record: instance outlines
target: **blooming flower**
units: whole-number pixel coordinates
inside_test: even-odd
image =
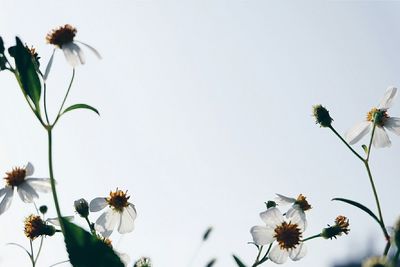
[[[114,227],[118,224],[118,232],[121,234],[132,232],[134,228],[134,221],[137,215],[136,210],[134,205],[128,202],[129,198],[126,193],[121,190],[120,191],[117,187],[116,191],[111,191],[108,197],[99,197],[94,199],[90,202],[89,207],[91,212],[95,212],[99,211],[103,209],[108,205],[110,209],[106,211],[97,219],[96,224],[96,230],[100,232],[104,237],[109,237],[113,231]]]
[[[286,220],[278,208],[272,207],[261,213],[260,216],[266,225],[266,226],[253,226],[250,231],[256,245],[265,245],[270,244],[276,240],[278,244],[272,248],[268,256],[271,261],[280,264],[284,263],[289,256],[294,261],[300,260],[306,253],[306,246],[301,242],[302,234],[305,229],[305,221],[297,208],[290,214],[286,214]]]
[[[34,171],[33,165],[29,161],[25,168],[16,167],[11,171],[6,173],[6,177],[5,178],[6,184],[4,188],[0,189],[0,197],[4,196],[0,203],[0,215],[6,211],[9,207],[12,201],[13,196],[14,192],[14,188],[17,188],[17,191],[22,201],[26,203],[32,203],[34,199],[39,197],[37,192],[41,192],[46,193],[51,190],[50,179],[48,178],[39,178],[27,177],[32,175]]]
[[[74,39],[77,32],[76,28],[68,24],[58,27],[47,34],[46,39],[47,43],[54,45],[62,50],[68,62],[72,67],[76,67],[79,63],[81,64],[85,64],[85,59],[84,54],[81,48],[78,44],[84,45],[89,49],[101,60],[101,56],[97,50],[91,46],[82,42],[75,40]],[[50,70],[52,64],[54,53],[53,52],[45,72],[44,79],[46,79]]]
[[[378,148],[387,147],[391,145],[391,142],[385,130],[386,129],[391,131],[397,135],[400,135],[400,118],[393,117],[389,117],[387,111],[392,105],[392,103],[397,93],[397,88],[393,87],[389,87],[380,103],[376,108],[372,108],[367,114],[366,121],[361,122],[357,124],[346,133],[345,136],[346,141],[351,145],[356,143],[363,137],[373,129],[373,125],[376,124],[375,132],[373,138],[373,142],[374,146]]]

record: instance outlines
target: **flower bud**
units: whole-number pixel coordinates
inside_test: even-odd
[[[152,265],[150,258],[145,257],[141,257],[138,261],[135,262],[134,267],[151,267]]]
[[[88,217],[89,213],[89,207],[88,202],[84,199],[82,198],[75,201],[74,202],[74,206],[76,211],[80,216],[84,218]]]
[[[267,209],[272,208],[277,206],[276,202],[274,201],[270,201],[272,200],[265,202]]]
[[[39,209],[40,213],[44,215],[46,212],[47,214],[48,208],[46,205],[43,205],[39,207]]]
[[[322,127],[330,127],[333,120],[330,116],[329,113],[329,112],[326,108],[321,105],[317,105],[313,106],[313,115],[315,119],[317,124],[318,124]]]
[[[341,236],[342,234],[343,233],[347,235],[350,230],[348,227],[349,227],[349,220],[344,216],[338,216],[335,220],[335,225],[324,228],[321,233],[321,236],[326,239],[330,239],[335,238],[335,240],[337,236]]]

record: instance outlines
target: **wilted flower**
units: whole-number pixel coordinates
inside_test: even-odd
[[[143,257],[141,258],[137,261],[136,262],[134,265],[134,267],[151,267],[152,265],[150,258],[146,257]]]
[[[343,233],[347,235],[350,230],[349,227],[349,221],[347,217],[339,215],[335,220],[335,225],[327,227],[322,230],[321,235],[323,238],[330,239],[338,237],[336,236],[341,236]]]
[[[313,108],[313,115],[315,119],[317,124],[318,124],[322,127],[330,127],[333,120],[330,116],[329,112],[326,108],[321,105],[314,105]]]
[[[37,192],[41,192],[46,193],[51,190],[50,178],[39,178],[27,177],[32,175],[34,171],[33,165],[29,161],[25,168],[16,167],[11,171],[6,173],[6,177],[5,178],[6,184],[4,188],[0,189],[0,197],[5,196],[0,203],[0,214],[4,213],[9,207],[11,203],[14,192],[14,188],[17,188],[17,191],[22,201],[26,203],[32,203],[34,199],[39,197]]]
[[[82,42],[75,40],[74,39],[77,32],[76,28],[68,24],[58,27],[47,34],[46,39],[47,43],[54,45],[62,50],[68,62],[72,67],[76,67],[79,63],[81,64],[85,64],[85,59],[84,54],[81,48],[78,44],[82,44],[92,51],[100,60],[101,56],[97,50],[91,46]],[[44,80],[45,78],[45,81],[50,71],[51,66],[53,61],[54,51],[45,70]]]
[[[96,230],[100,232],[104,237],[109,237],[113,231],[114,227],[118,224],[118,233],[123,234],[133,231],[134,227],[134,221],[137,215],[135,207],[133,204],[128,202],[130,197],[126,195],[128,193],[118,189],[115,191],[111,191],[109,197],[100,197],[96,198],[91,201],[89,206],[91,212],[95,212],[99,211],[103,209],[107,206],[110,208],[99,217],[96,222]]]
[[[386,257],[382,256],[374,256],[376,257],[371,257],[366,260],[362,263],[362,267],[389,267],[389,263]]]
[[[373,138],[373,142],[374,146],[378,148],[387,147],[391,145],[391,142],[385,130],[386,129],[391,131],[397,135],[400,135],[400,118],[393,117],[389,117],[387,111],[392,105],[392,103],[397,93],[397,88],[393,87],[389,87],[386,92],[383,98],[377,108],[372,108],[367,114],[366,121],[361,122],[357,124],[346,133],[345,136],[346,141],[350,144],[354,144],[358,142],[358,141],[372,130],[374,124],[376,125],[375,132]]]
[[[51,236],[55,234],[56,230],[52,225],[49,225],[41,219],[41,217],[37,215],[30,215],[25,219],[24,224],[24,232],[27,237],[32,240],[33,240],[38,237],[44,235]]]
[[[272,207],[261,213],[260,216],[266,225],[266,226],[253,226],[250,231],[252,235],[254,243],[258,245],[267,245],[275,241],[279,243],[272,248],[268,256],[271,261],[280,264],[284,263],[288,257],[295,261],[299,260],[306,255],[306,247],[301,241],[303,233],[305,229],[305,222],[303,217],[297,208],[290,214],[286,214],[286,221],[278,208]]]

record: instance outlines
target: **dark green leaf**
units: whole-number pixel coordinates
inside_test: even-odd
[[[210,225],[210,228],[209,226],[203,235],[203,241],[206,241],[209,237],[211,232],[212,232],[213,229]]]
[[[3,40],[0,35],[0,54],[4,54],[5,49]]]
[[[74,224],[65,219],[61,219],[65,229],[65,240],[67,251],[69,255],[70,263],[75,267],[124,267],[124,266],[119,257],[115,253],[110,246],[107,245],[97,237],[92,235],[88,232]]]
[[[14,57],[17,71],[19,75],[20,81],[24,91],[29,97],[32,101],[38,110],[41,93],[41,85],[38,74],[37,74],[34,62],[32,56],[26,47],[22,43],[20,39],[16,36],[16,46],[9,49],[10,54]]]
[[[64,114],[70,111],[77,109],[87,109],[91,110],[99,115],[100,115],[97,109],[93,107],[86,104],[75,104],[65,109],[62,113],[63,114]]]
[[[0,56],[0,71],[6,69],[6,62],[7,62],[5,57],[1,55]]]
[[[232,255],[235,261],[238,266],[239,267],[246,267],[246,266],[236,255]]]
[[[214,259],[210,260],[207,264],[206,267],[210,267],[214,266],[214,265],[216,261],[216,259]]]
[[[365,206],[355,201],[347,199],[341,198],[333,198],[332,201],[341,201],[356,207],[362,210],[372,217],[373,219],[377,221],[380,226],[381,224],[381,223],[377,216],[368,208]]]

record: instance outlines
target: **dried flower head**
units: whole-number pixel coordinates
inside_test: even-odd
[[[25,219],[24,224],[24,232],[27,237],[32,240],[33,240],[38,237],[44,235],[50,236],[54,235],[56,231],[54,227],[45,223],[41,218],[40,216],[36,215],[30,215]]]
[[[337,238],[337,236],[341,236],[343,233],[347,235],[349,232],[350,231],[349,226],[349,221],[347,217],[339,215],[335,220],[335,225],[327,227],[322,230],[321,235],[323,238],[328,239]]]

